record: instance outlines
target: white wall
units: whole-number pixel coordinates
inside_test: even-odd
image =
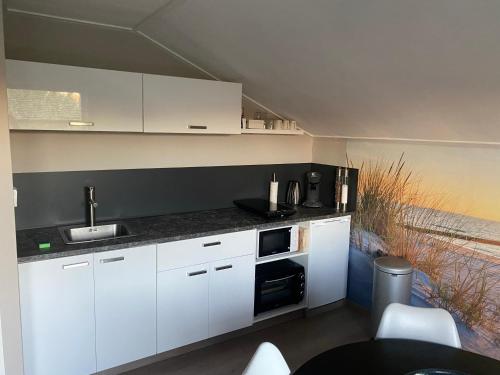
[[[341,139],[327,138],[313,138],[312,159],[314,163],[342,166],[346,166],[346,141]]]
[[[14,172],[34,172],[87,170],[182,167],[205,166],[295,163],[312,162],[312,139],[307,136],[282,136],[236,135],[232,136],[131,134],[40,132],[11,132],[13,167]]]
[[[18,375],[23,374],[22,359],[20,320],[16,241],[15,234],[12,177],[10,147],[9,133],[7,119],[7,107],[5,83],[5,62],[4,55],[2,2],[0,1],[0,236],[1,240],[0,253],[0,318],[2,322],[0,333],[2,337],[5,372],[9,375]]]
[[[3,341],[1,333],[0,336],[0,375],[5,375],[4,357],[3,348]],[[1,327],[2,329],[1,320],[1,315],[0,318],[0,333],[2,332]]]

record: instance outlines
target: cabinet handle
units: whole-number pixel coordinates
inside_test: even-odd
[[[100,260],[100,263],[109,263],[113,262],[122,261],[124,260],[124,257],[122,256],[120,257],[119,257],[103,259]]]
[[[63,270],[75,268],[84,267],[89,266],[90,263],[87,261],[83,262],[64,265],[62,267]]]
[[[216,266],[215,271],[219,271],[223,270],[230,269],[234,266],[230,265],[226,265],[224,266],[217,267]]]
[[[90,122],[74,121],[70,121],[69,124],[71,126],[94,126],[94,122]]]
[[[328,224],[330,223],[343,221],[340,219],[330,219],[332,220],[323,221],[315,223],[313,223],[313,225],[318,226],[323,226]]]
[[[209,127],[202,125],[188,125],[188,129],[196,129],[201,130],[205,130]]]
[[[221,245],[221,241],[215,241],[217,242],[205,243],[204,242],[203,247],[205,247],[216,246]]]
[[[294,277],[296,276],[294,275],[290,275],[292,276],[289,276],[281,278],[270,280],[265,280],[264,283],[271,283],[279,281],[281,281],[293,278]]]
[[[188,275],[189,277],[205,274],[207,273],[207,270],[199,270],[201,271],[197,271],[188,273]]]

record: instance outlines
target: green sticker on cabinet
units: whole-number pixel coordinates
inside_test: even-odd
[[[45,251],[50,250],[51,244],[49,243],[41,243],[38,245],[40,250]]]

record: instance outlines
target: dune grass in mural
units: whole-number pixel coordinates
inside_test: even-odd
[[[468,340],[468,348],[500,359],[500,338],[498,274],[499,260],[486,257],[474,250],[473,237],[466,235],[466,217],[442,210],[447,195],[428,194],[420,187],[419,178],[405,167],[404,155],[398,161],[391,163],[380,161],[371,161],[363,163],[360,167],[358,186],[358,207],[353,217],[352,240],[352,247],[371,257],[382,255],[392,255],[407,258],[418,271],[413,292],[421,295],[427,304],[444,308],[451,312],[465,329],[480,333],[486,343],[476,344],[474,340]]]

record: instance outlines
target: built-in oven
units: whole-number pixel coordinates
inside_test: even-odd
[[[292,304],[298,304],[303,300],[305,292],[305,274],[303,266],[288,259],[286,259],[257,265],[256,268],[255,294],[254,315],[280,307]]]
[[[294,252],[298,250],[299,234],[299,229],[298,225],[292,225],[283,227],[261,230],[258,231],[258,258],[261,258],[281,253]]]

